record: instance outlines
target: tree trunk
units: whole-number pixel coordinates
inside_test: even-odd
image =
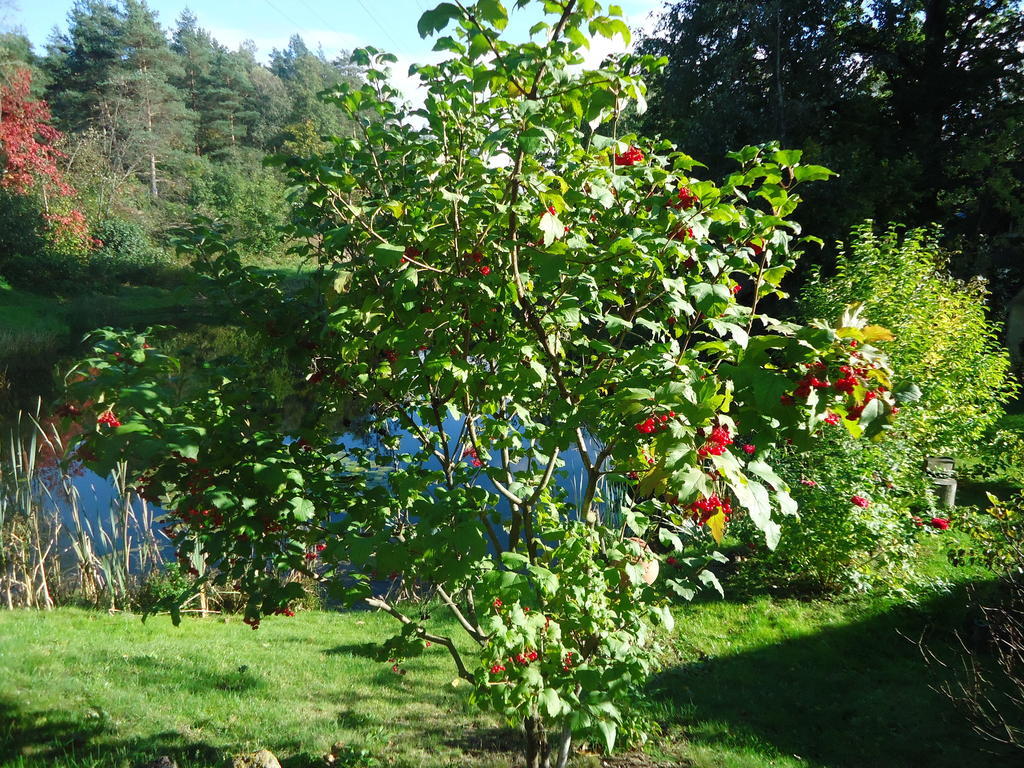
[[[566,768],[569,757],[571,753],[572,739],[572,731],[570,726],[567,722],[562,731],[559,738],[558,751],[556,758],[555,768]]]
[[[150,154],[150,191],[152,199],[157,199],[159,195],[157,183],[157,167],[155,155]]]
[[[778,138],[781,144],[785,146],[786,139],[785,122],[785,110],[782,74],[781,70],[782,66],[781,17],[781,0],[777,0],[775,8],[776,35],[775,52],[775,64],[777,128]]]
[[[547,735],[540,717],[534,715],[524,718],[524,728],[526,739],[526,768],[550,768],[549,749],[547,742]]]

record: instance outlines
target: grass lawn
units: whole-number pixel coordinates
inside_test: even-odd
[[[228,766],[230,754],[267,747],[293,768],[312,766],[338,740],[369,751],[385,765],[503,767],[517,764],[517,735],[490,716],[471,709],[465,688],[452,687],[453,672],[447,654],[436,648],[405,664],[409,674],[401,677],[370,656],[367,642],[388,636],[394,625],[386,616],[369,613],[301,613],[295,619],[271,618],[255,633],[236,617],[187,620],[177,629],[163,616],[144,623],[136,616],[62,609],[49,613],[0,612],[0,767],[5,768],[130,768],[140,761],[168,753],[184,768]],[[1009,766],[1021,763],[988,754],[944,699],[930,688],[936,682],[911,639],[932,623],[947,628],[963,620],[957,595],[949,593],[916,608],[873,601],[831,602],[760,598],[745,602],[711,602],[681,607],[665,671],[652,681],[645,704],[663,732],[647,748],[655,763],[631,762],[622,765],[691,766],[695,768],[828,768]],[[600,766],[597,757],[583,754],[575,765]]]

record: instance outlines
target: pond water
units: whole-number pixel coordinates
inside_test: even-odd
[[[39,495],[53,519],[61,521],[70,545],[71,537],[87,534],[99,556],[114,551],[128,540],[130,548],[144,542],[159,541],[165,555],[171,552],[167,538],[158,535],[161,511],[135,497],[126,505],[114,478],[102,478],[80,467],[67,476],[52,468],[44,490]],[[163,343],[164,348],[182,359],[185,366],[228,353],[254,359],[254,363],[266,367],[267,361],[255,341],[233,328],[222,326],[199,326],[175,332]],[[582,498],[585,474],[581,457],[575,448],[562,454],[564,467],[556,477],[570,504],[578,506]],[[350,449],[380,447],[379,439],[369,427],[359,432],[347,432],[339,436],[336,443]],[[379,452],[384,455],[415,452],[419,443],[412,434],[389,425],[392,432],[400,438],[398,450]],[[462,421],[449,417],[443,425],[449,440],[453,442],[462,431]],[[69,357],[58,364],[58,370],[67,370],[73,362]],[[508,513],[508,502],[499,496],[499,509]],[[439,462],[433,460],[432,468],[439,468]],[[486,480],[482,478],[482,484],[492,490]],[[278,380],[283,381],[288,377],[281,375]],[[271,371],[267,379],[275,378]]]

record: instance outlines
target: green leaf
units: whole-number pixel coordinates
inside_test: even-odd
[[[424,13],[419,19],[417,28],[421,38],[425,38],[444,29],[451,20],[461,16],[461,10],[451,2],[443,2],[431,10]]]
[[[922,391],[914,382],[903,382],[893,391],[893,395],[896,401],[902,404],[918,402],[922,396]]]
[[[541,128],[537,127],[531,127],[522,133],[519,138],[520,145],[527,154],[536,154],[544,148],[545,143],[550,140],[548,132]]]
[[[772,160],[782,166],[794,166],[800,161],[802,154],[802,150],[781,150],[771,153]]]
[[[371,254],[376,262],[382,267],[392,269],[397,267],[401,264],[405,251],[405,247],[386,243],[379,243],[372,248]]]
[[[477,33],[471,37],[469,52],[469,57],[474,60],[480,57],[488,51],[490,46],[486,37],[482,33]]]
[[[130,422],[115,428],[112,434],[121,435],[125,435],[135,433],[149,433],[151,430],[147,424],[138,422]]]
[[[491,24],[498,30],[503,30],[507,26],[508,20],[508,14],[502,3],[498,0],[477,0],[476,10],[479,17]]]
[[[606,751],[610,753],[614,750],[617,732],[617,723],[607,720],[599,720],[597,725],[602,737]]]
[[[698,578],[705,586],[714,588],[723,598],[724,596],[724,590],[716,575],[711,570],[703,570],[698,574]]]
[[[543,241],[545,246],[551,245],[556,239],[560,239],[564,234],[564,226],[557,216],[545,211],[540,220],[540,229],[543,235]]]
[[[799,182],[825,180],[837,174],[829,169],[822,166],[814,165],[799,165],[792,169],[795,180]]]
[[[542,566],[533,564],[526,567],[528,571],[537,583],[543,593],[550,595],[556,594],[558,590],[559,579],[552,571]]]
[[[518,570],[526,566],[529,562],[529,558],[525,555],[515,552],[503,552],[501,555],[502,563],[508,568],[512,570]]]
[[[552,688],[545,688],[540,695],[541,703],[550,718],[556,718],[560,716],[567,707],[565,706],[556,690]]]

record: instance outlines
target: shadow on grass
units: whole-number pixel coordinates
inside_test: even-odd
[[[695,659],[666,670],[651,681],[648,700],[669,730],[681,728],[688,742],[711,749],[743,751],[754,743],[776,749],[780,756],[798,756],[809,764],[838,768],[935,768],[971,766],[1021,766],[1020,757],[989,753],[991,747],[975,736],[961,714],[933,687],[941,682],[937,670],[925,663],[915,641],[926,632],[930,649],[949,659],[955,655],[954,631],[970,636],[972,621],[966,609],[965,588],[915,608],[899,607],[869,615],[864,619],[730,655],[708,656],[698,647],[685,648],[683,657]]]
[[[469,756],[480,757],[490,757],[500,755],[507,755],[511,765],[522,753],[525,747],[524,735],[517,729],[506,727],[487,727],[483,728],[467,728],[456,737],[444,740],[445,745],[458,749]]]
[[[55,768],[59,766],[135,766],[165,755],[175,760],[179,766],[220,766],[224,753],[207,744],[188,741],[180,734],[173,732],[162,733],[144,738],[118,739],[103,712],[95,711],[89,719],[78,718],[61,711],[26,711],[10,698],[0,696],[0,766],[16,766],[20,768]]]
[[[381,661],[380,643],[367,642],[365,643],[349,643],[340,645],[324,650],[323,654],[327,656],[342,656],[364,658],[376,661]]]

